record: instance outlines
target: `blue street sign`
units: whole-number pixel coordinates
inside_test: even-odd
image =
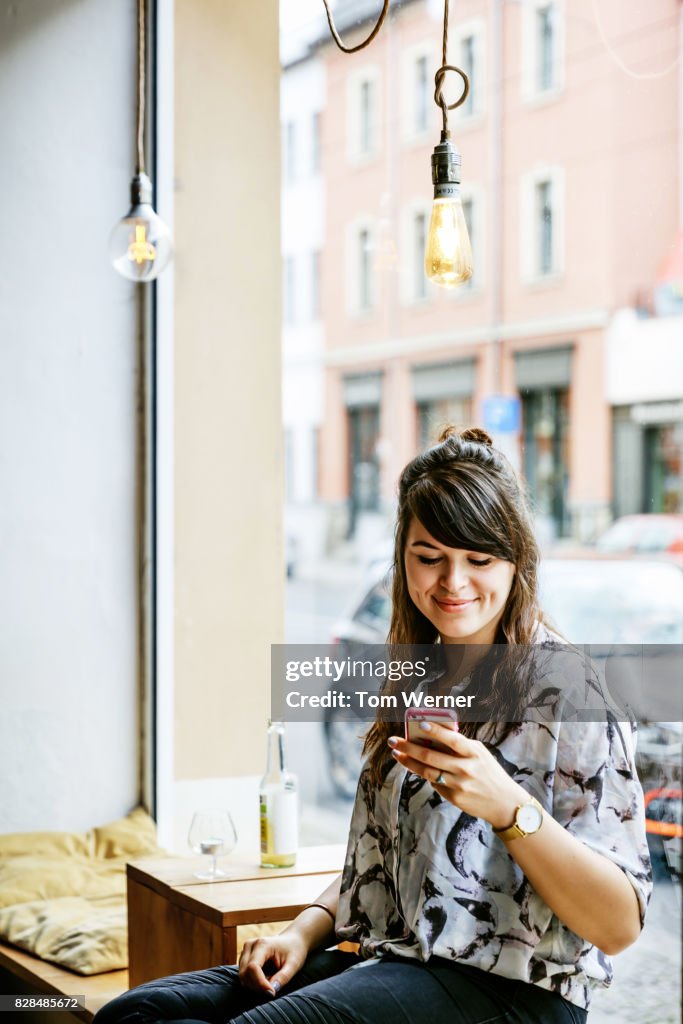
[[[521,421],[521,405],[519,397],[493,395],[484,399],[482,404],[483,412],[483,428],[490,433],[519,433]]]

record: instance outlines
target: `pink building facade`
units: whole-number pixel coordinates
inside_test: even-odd
[[[320,443],[320,496],[332,512],[337,537],[352,536],[364,519],[390,517],[400,468],[421,448],[433,442],[443,422],[487,425],[486,400],[496,395],[518,400],[519,423],[497,438],[526,477],[542,537],[589,539],[610,520],[613,494],[612,413],[605,390],[605,332],[616,310],[636,306],[652,284],[678,223],[679,101],[674,63],[680,46],[677,0],[655,0],[649,5],[600,1],[597,21],[592,0],[458,0],[451,17],[449,60],[471,74],[470,101],[449,117],[452,137],[462,154],[462,193],[473,245],[476,275],[468,285],[449,293],[427,283],[421,263],[431,204],[430,153],[439,139],[440,113],[433,101],[433,75],[441,60],[441,5],[422,0],[394,1],[390,17],[372,46],[348,57],[323,38],[316,50],[326,67],[327,103],[322,122],[322,170],[327,192],[322,288],[325,344],[325,410]],[[350,44],[365,36],[379,5],[355,3],[338,5],[338,22]],[[448,97],[458,95],[458,78],[450,75]]]

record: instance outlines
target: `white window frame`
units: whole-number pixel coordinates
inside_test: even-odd
[[[285,184],[289,185],[296,181],[298,167],[297,166],[297,140],[298,130],[297,123],[293,118],[289,118],[283,122],[282,129],[283,140],[282,144],[283,150],[283,179]]]
[[[470,94],[473,108],[469,109],[464,105],[449,113],[449,119],[458,126],[458,130],[479,126],[485,114],[486,104],[487,74],[486,23],[482,18],[473,18],[459,23],[450,33],[452,52],[454,56],[453,63],[457,66],[461,65],[463,40],[472,37],[475,41],[475,80],[470,83]],[[446,79],[446,97],[456,99],[462,86],[462,81],[458,75],[449,72]]]
[[[367,216],[359,216],[347,225],[346,232],[345,259],[345,285],[347,314],[354,318],[365,318],[372,315],[376,311],[378,304],[377,242],[378,236],[378,225],[375,217]],[[370,306],[362,306],[360,283],[361,268],[359,257],[361,233],[368,231],[368,244],[371,257],[369,289],[370,297]]]
[[[309,269],[310,275],[309,300],[309,306],[310,320],[315,323],[321,319],[322,311],[321,293],[322,287],[322,251],[321,247],[316,247],[311,250],[309,254]]]
[[[522,9],[521,97],[523,102],[530,105],[537,105],[554,100],[563,93],[565,86],[565,68],[566,60],[565,45],[566,29],[565,0],[525,0]],[[539,87],[539,63],[541,55],[539,51],[537,27],[538,12],[547,7],[554,7],[554,38],[553,81],[551,87],[543,89]]]
[[[483,290],[486,276],[486,233],[484,189],[479,183],[468,181],[461,185],[461,199],[464,203],[468,201],[472,202],[472,228],[470,234],[473,262],[473,276],[469,281],[453,290],[453,294],[456,299],[463,299],[474,296],[480,296]]]
[[[309,164],[310,176],[315,178],[321,175],[322,171],[322,110],[313,110],[310,114],[309,131],[310,129],[310,145]]]
[[[282,255],[282,274],[283,278],[282,307],[282,322],[285,327],[291,327],[296,324],[297,316],[297,289],[296,285],[297,269],[297,261],[295,255],[290,253]]]
[[[565,268],[565,209],[566,205],[564,168],[554,165],[537,165],[522,176],[521,183],[520,210],[520,262],[522,282],[529,285],[538,285],[554,283],[563,276]],[[553,230],[552,239],[552,269],[548,272],[542,272],[540,267],[539,252],[539,228],[537,204],[537,194],[538,186],[547,181],[552,187]]]
[[[402,54],[400,68],[401,118],[401,130],[403,142],[409,145],[423,142],[438,132],[440,123],[440,113],[433,101],[434,85],[434,74],[441,61],[432,39],[427,39],[406,48]],[[417,67],[420,59],[425,59],[427,64],[427,119],[426,126],[421,128],[417,122]]]
[[[421,306],[433,300],[434,294],[434,285],[425,277],[425,285],[424,294],[420,294],[416,287],[416,268],[418,257],[415,234],[415,223],[418,215],[425,215],[425,243],[428,236],[432,205],[430,201],[423,196],[418,196],[407,203],[401,212],[400,221],[400,300],[404,306]],[[424,265],[424,249],[420,255]]]
[[[370,162],[379,155],[382,124],[381,110],[380,79],[379,68],[373,65],[366,65],[349,76],[347,81],[346,100],[346,122],[347,158],[351,164],[362,164]],[[369,149],[363,149],[361,135],[361,101],[363,86],[367,83],[372,88],[374,103],[374,122],[372,126],[372,136]]]

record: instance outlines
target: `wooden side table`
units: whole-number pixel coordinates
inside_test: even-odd
[[[265,869],[255,864],[224,862],[223,867],[231,876],[219,882],[207,883],[192,877],[202,863],[199,859],[179,858],[149,859],[129,863],[127,867],[128,905],[129,987],[167,975],[236,962],[237,930],[240,925],[289,921],[322,892],[342,870],[345,845],[302,848],[293,868]]]

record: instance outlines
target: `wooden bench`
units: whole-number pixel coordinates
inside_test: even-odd
[[[11,994],[85,995],[85,1011],[61,1013],[60,1020],[91,1021],[100,1007],[138,983],[172,973],[234,962],[240,925],[287,921],[318,895],[342,868],[344,846],[303,848],[293,869],[263,869],[254,864],[226,864],[231,877],[222,883],[199,883],[191,874],[197,864],[186,858],[138,861],[128,865],[129,942],[131,968],[85,977],[0,942],[0,968],[17,981]]]
[[[60,1013],[59,1021],[91,1021],[99,1008],[128,989],[128,970],[122,969],[91,976],[82,976],[11,946],[0,943],[0,967],[16,980],[16,994],[38,993],[49,995],[85,995],[85,1010],[75,1013]],[[22,1012],[18,1012],[16,1019],[21,1019]],[[46,1021],[52,1017],[45,1016]]]

